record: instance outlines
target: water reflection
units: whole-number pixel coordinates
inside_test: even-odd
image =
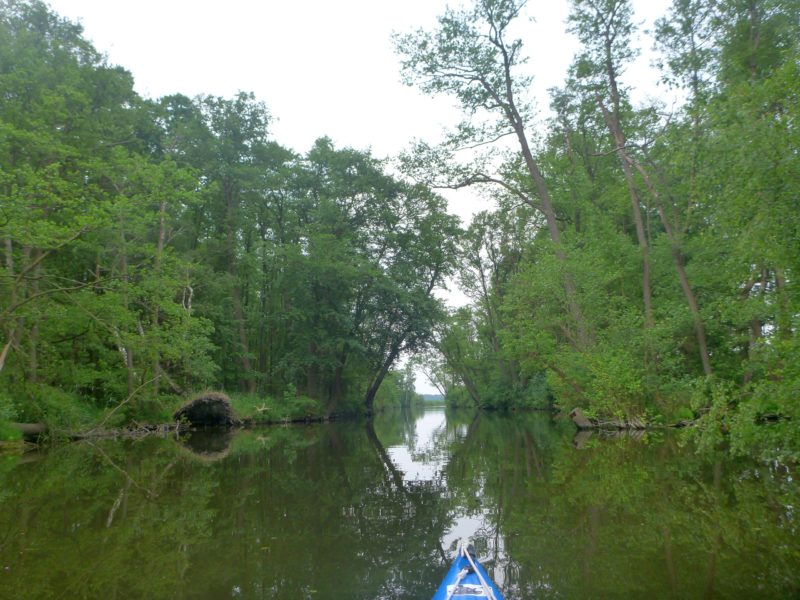
[[[697,455],[674,434],[606,439],[591,436],[576,443],[570,424],[555,424],[545,415],[484,415],[436,410],[381,416],[374,421],[260,429],[225,436],[198,435],[182,440],[152,438],[131,442],[82,443],[55,449],[37,461],[0,460],[0,598],[430,598],[461,536],[473,537],[481,558],[510,598],[786,598],[798,593],[797,486],[793,467]]]
[[[200,429],[181,434],[178,438],[185,449],[194,456],[204,461],[213,462],[224,459],[229,453],[235,434],[234,430],[226,431],[222,431],[215,429]]]
[[[406,482],[434,482],[447,491],[446,468],[451,457],[451,452],[456,445],[464,443],[470,432],[470,424],[477,423],[477,413],[467,413],[472,419],[469,424],[452,417],[448,420],[444,407],[427,410],[417,418],[398,443],[387,448],[387,452]],[[479,559],[490,562],[497,559],[496,538],[489,525],[492,521],[490,508],[480,506],[476,508],[451,506],[451,523],[442,536],[441,546],[444,550],[445,562],[451,561],[455,556],[458,541],[464,538],[476,539],[479,548],[485,552]],[[475,500],[479,502],[485,495],[481,486],[474,490]],[[498,577],[502,578],[502,572],[497,572]]]
[[[413,425],[403,432],[403,438],[396,443],[387,447],[387,451],[392,461],[403,474],[404,481],[440,481],[442,471],[447,462],[448,456],[447,448],[453,440],[448,440],[445,434],[447,421],[445,415],[444,408],[426,411],[413,421]]]

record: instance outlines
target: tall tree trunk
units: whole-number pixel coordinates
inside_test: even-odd
[[[241,359],[242,367],[244,372],[240,381],[244,383],[244,388],[250,393],[255,393],[257,387],[255,379],[253,378],[252,367],[249,355],[250,353],[246,328],[241,299],[241,289],[237,284],[233,291],[234,316],[237,323],[237,327],[241,351]]]
[[[405,333],[391,345],[390,352],[384,360],[378,372],[369,386],[364,399],[367,414],[372,414],[374,405],[375,396],[392,365],[398,357],[405,339],[406,333]]]
[[[463,384],[476,407],[480,408],[482,404],[482,400],[478,388],[467,367],[461,359],[461,353],[459,348],[459,356],[455,356],[440,346],[439,351],[444,357],[448,364],[454,371],[456,376]]]
[[[390,368],[399,355],[409,333],[410,329],[406,328],[402,332],[391,344],[389,354],[385,359],[378,373],[369,386],[365,396],[365,405],[368,414],[372,414],[375,396]],[[437,265],[433,268],[426,291],[426,296],[430,296],[440,276],[442,265]]]
[[[633,160],[625,148],[625,140],[620,123],[620,97],[612,48],[617,31],[607,28],[603,32],[605,56],[604,65],[608,79],[609,89],[613,106],[613,114],[609,115],[598,95],[598,101],[617,145],[617,151],[622,162],[626,178],[632,187],[632,176],[631,169],[635,168],[642,176],[648,189],[656,204],[659,216],[670,241],[673,262],[677,272],[681,287],[691,313],[703,370],[706,376],[710,376],[712,372],[705,330],[697,301],[684,268],[684,261],[673,226],[669,221],[657,191],[649,175],[638,162]],[[634,210],[634,218],[638,213],[637,232],[644,258],[647,242],[642,233],[641,214],[639,210]],[[632,203],[639,209],[639,204],[632,192]],[[649,266],[647,266],[647,275],[649,280]]]
[[[307,352],[311,360],[306,370],[306,395],[315,399],[319,399],[319,382],[320,378],[319,367],[316,362],[317,358],[318,350],[316,343],[312,340],[308,346]]]
[[[5,263],[10,287],[9,298],[9,305],[14,306],[17,301],[17,293],[15,279],[15,268],[13,254],[13,243],[11,237],[5,237]],[[5,330],[5,342],[0,352],[0,372],[2,372],[10,352],[15,342],[16,330],[16,319],[11,318]]]
[[[30,270],[32,262],[31,257],[33,250],[29,245],[23,247],[20,273],[16,279],[18,283],[17,289],[18,299],[22,301],[26,300],[29,296],[29,291],[26,283],[26,275]],[[28,319],[20,316],[17,320],[18,339],[20,344],[28,342],[25,336],[26,330],[29,326]],[[31,381],[30,361],[24,367],[24,377],[26,381]]]
[[[789,293],[786,287],[786,278],[782,268],[774,267],[777,300],[776,315],[777,334],[781,339],[786,340],[790,339],[793,335],[792,324],[792,312],[789,303]]]
[[[129,305],[129,280],[127,250],[127,242],[124,228],[122,222],[120,226],[121,249],[120,262],[120,273],[123,284],[123,303],[126,313],[130,310]],[[128,397],[132,396],[136,387],[135,378],[135,371],[134,354],[131,346],[122,346],[122,339],[119,340],[121,350],[127,371],[127,385]],[[99,279],[99,257],[98,257],[96,273],[96,279]]]
[[[238,282],[238,276],[235,259],[236,255],[236,248],[235,195],[231,182],[226,180],[224,184],[224,190],[226,205],[225,227],[226,231],[226,253],[228,272],[235,282],[232,291],[233,310],[236,323],[240,346],[239,356],[244,374],[240,378],[240,384],[248,393],[256,393],[256,382],[253,376],[249,345],[243,309],[242,287]]]
[[[38,354],[39,332],[39,319],[37,315],[33,317],[28,337],[29,356],[28,367],[29,374],[28,378],[31,383],[37,383],[39,380],[38,374],[39,366]],[[31,295],[36,295],[39,291],[39,284],[41,273],[41,265],[42,251],[39,249],[35,249],[32,254],[34,258],[34,262],[35,266],[32,272]]]
[[[680,247],[679,241],[668,218],[658,192],[646,170],[637,162],[629,158],[630,163],[634,166],[642,176],[648,189],[656,204],[658,214],[670,242],[672,259],[677,272],[682,290],[692,316],[694,329],[704,374],[709,377],[713,374],[704,326],[698,303],[685,270],[684,259]]]
[[[267,274],[268,270],[265,255],[266,253],[262,247],[261,281],[260,292],[260,312],[258,325],[257,348],[257,365],[258,371],[268,379],[270,370],[268,365],[269,357],[269,339],[270,331],[268,331],[266,316],[271,314],[268,295],[269,293],[269,279]],[[258,393],[264,393],[264,379],[258,385]],[[262,236],[262,244],[265,243]]]
[[[625,150],[626,138],[621,126],[619,114],[610,112],[598,94],[596,99],[617,150],[628,189],[642,263],[642,291],[645,317],[644,322],[645,329],[651,329],[654,324],[649,254],[649,248],[641,208],[641,201],[635,185],[632,166]],[[619,103],[617,99],[614,103],[614,111],[618,110]],[[615,81],[612,77],[613,89],[617,88]]]
[[[10,287],[9,300],[9,306],[15,306],[17,303],[17,286],[15,278],[15,268],[13,252],[14,246],[12,238],[9,234],[4,240],[5,258],[5,263]],[[16,338],[21,332],[21,328],[17,326],[18,320],[11,317],[5,329],[5,342],[0,352],[0,374],[3,370],[9,355],[16,342]],[[17,152],[13,146],[10,154],[8,167],[10,172],[16,165],[16,161]],[[11,198],[11,184],[8,180],[4,188],[4,195]],[[2,320],[0,320],[0,325],[2,325]]]
[[[11,329],[8,334],[8,339],[0,351],[0,373],[3,370],[13,342],[14,331],[15,330]]]
[[[482,400],[477,386],[470,376],[464,371],[461,376],[461,379],[475,405],[477,409],[482,407]]]
[[[489,328],[488,333],[488,337],[495,356],[497,360],[498,368],[508,382],[515,384],[519,383],[518,382],[517,372],[512,368],[511,362],[503,358],[499,338],[497,333],[503,326],[497,310],[494,308],[488,282],[481,261],[480,256],[478,256],[477,267],[481,289],[481,296],[485,311],[486,322]],[[473,396],[473,400],[479,407],[481,403],[478,396]],[[497,266],[493,260],[493,267],[496,273]],[[465,384],[469,392],[469,387],[465,380]]]
[[[755,352],[758,342],[763,336],[763,323],[760,317],[755,316],[751,320],[749,326],[749,340],[747,350],[747,359],[749,363],[745,371],[743,378],[743,384],[747,384],[752,380],[753,374],[752,366],[755,359]],[[768,269],[762,267],[760,275],[758,295],[763,302],[766,291],[767,280],[769,273]],[[755,280],[751,280],[743,292],[743,300],[745,300],[750,296]]]
[[[567,260],[550,194],[543,176],[536,163],[530,149],[521,119],[514,106],[512,105],[513,113],[516,117],[512,122],[516,134],[521,148],[526,167],[535,185],[551,239],[554,245],[554,253],[559,262],[566,265]],[[569,313],[577,330],[578,350],[586,350],[589,345],[589,336],[585,321],[577,301],[577,291],[573,278],[565,267],[562,282],[566,296]]]
[[[166,202],[162,199],[159,205],[159,223],[156,252],[155,261],[155,277],[160,279],[162,267],[162,258],[165,241],[165,224]],[[156,399],[160,391],[160,377],[161,369],[158,342],[153,345],[153,394]],[[160,314],[160,308],[158,299],[158,293],[156,297],[155,305],[153,309],[152,325],[153,333],[158,337]]]
[[[634,182],[632,165],[629,156],[625,150],[627,140],[622,127],[621,112],[621,102],[614,59],[612,49],[614,40],[610,29],[606,28],[604,32],[605,70],[608,81],[612,107],[610,112],[606,107],[598,93],[596,99],[617,150],[630,196],[632,212],[634,219],[638,242],[642,259],[642,290],[645,315],[645,329],[651,329],[654,324],[652,301],[652,290],[650,276],[649,247],[641,211],[641,201]]]
[[[512,60],[507,48],[499,38],[491,42],[500,50],[503,60],[503,91],[499,93],[486,78],[480,79],[481,84],[503,110],[506,119],[511,126],[518,141],[527,172],[533,181],[540,203],[541,212],[544,214],[550,237],[553,243],[555,256],[565,266],[562,278],[562,284],[565,291],[568,309],[578,333],[579,350],[585,350],[589,345],[589,333],[577,300],[577,291],[573,278],[566,267],[567,259],[550,194],[545,180],[532,154],[525,130],[524,122],[516,105],[513,89],[513,79],[511,74]]]

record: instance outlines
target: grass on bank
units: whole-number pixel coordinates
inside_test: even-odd
[[[23,385],[11,393],[0,392],[0,440],[18,440],[22,437],[18,430],[10,425],[11,422],[42,423],[47,427],[49,436],[56,438],[94,430],[109,430],[174,423],[176,410],[205,392],[199,390],[182,396],[170,395],[153,396],[150,389],[141,388],[128,397],[120,396],[103,402],[45,385]],[[331,417],[330,408],[326,403],[298,393],[290,387],[280,397],[238,392],[225,393],[230,400],[236,419],[245,423],[260,424],[325,420]],[[400,398],[392,386],[386,385],[380,389],[373,408],[377,411],[400,406]],[[354,415],[363,413],[364,407],[361,397],[354,396],[336,404],[336,415]]]
[[[318,420],[326,418],[326,412],[323,406],[317,401],[306,396],[286,393],[280,400],[270,396],[264,396],[256,394],[232,393],[229,397],[237,418],[242,421],[256,423],[270,423],[291,421]]]
[[[21,433],[15,428],[10,425],[10,422],[17,420],[17,413],[10,398],[4,394],[0,394],[0,446],[5,443],[15,443],[21,441],[22,437]]]

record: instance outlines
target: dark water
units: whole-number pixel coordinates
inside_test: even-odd
[[[495,416],[433,411],[382,417],[372,425],[362,422],[270,428],[225,435],[195,435],[187,442],[154,438],[73,444],[39,455],[0,458],[0,598],[178,598],[185,599],[240,598],[328,599],[429,598],[446,570],[459,537],[472,536],[482,560],[509,598],[792,598],[800,594],[800,541],[797,510],[800,495],[793,468],[716,456],[699,456],[674,433],[640,437],[574,439],[573,427],[538,415]]]

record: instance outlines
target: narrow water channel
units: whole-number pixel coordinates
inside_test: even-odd
[[[196,434],[181,440],[150,437],[136,441],[77,443],[21,457],[0,457],[0,599],[162,598],[429,599],[451,562],[458,538],[472,537],[481,559],[509,599],[567,598],[792,598],[800,594],[800,548],[797,509],[800,498],[795,468],[718,456],[700,456],[679,432],[614,437],[576,436],[572,425],[538,414],[504,416],[430,410],[381,416],[371,423],[361,421]]]

